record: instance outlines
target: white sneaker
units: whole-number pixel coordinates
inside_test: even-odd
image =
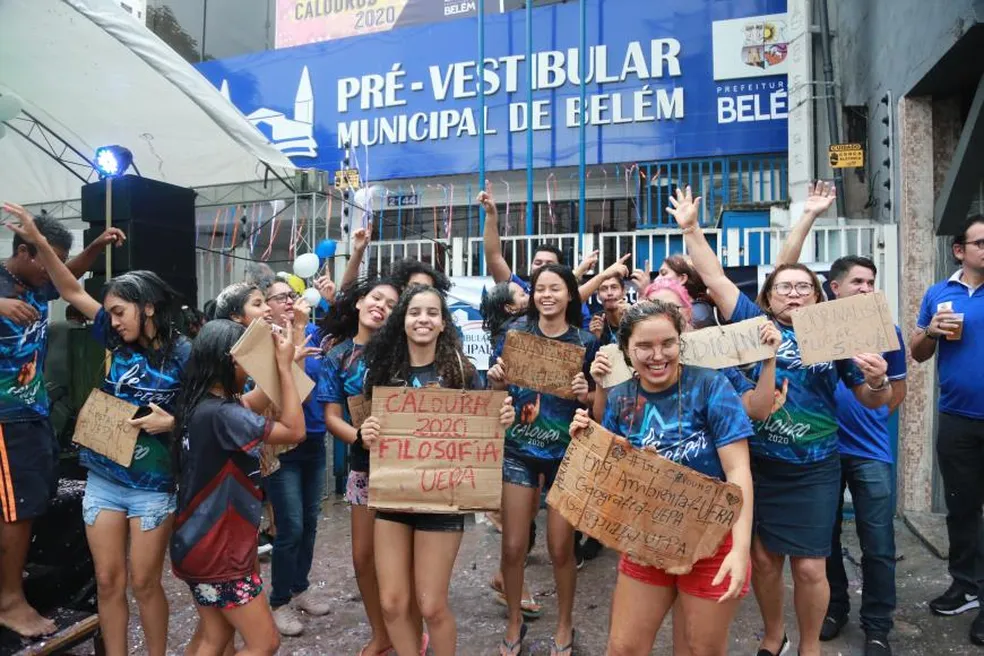
[[[257,553],[259,557],[263,557],[268,555],[272,553],[273,549],[273,545],[268,543],[266,544],[261,544],[258,546]]]
[[[320,616],[327,615],[331,610],[331,606],[327,599],[313,591],[309,589],[293,598],[293,604],[296,608],[305,612],[313,616]]]
[[[303,631],[303,625],[295,610],[289,605],[284,605],[274,610],[273,614],[276,626],[281,634],[288,637],[299,636]]]

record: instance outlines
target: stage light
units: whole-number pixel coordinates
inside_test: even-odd
[[[127,149],[121,146],[116,145],[99,147],[95,152],[94,165],[102,178],[111,178],[123,175],[131,165],[133,160],[132,153]]]

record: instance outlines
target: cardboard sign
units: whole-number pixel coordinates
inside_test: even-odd
[[[275,348],[270,325],[263,321],[253,321],[231,350],[231,354],[278,409],[282,408],[279,371],[276,361]],[[291,366],[294,382],[300,398],[303,402],[314,388],[314,383],[294,361]]]
[[[360,428],[367,417],[371,415],[372,406],[371,401],[361,394],[348,398],[347,403],[351,420],[351,425],[356,429]]]
[[[452,390],[439,388],[375,387],[372,394],[372,415],[381,421],[381,438],[370,454],[369,506],[381,509],[438,513],[455,513],[499,509],[501,500],[502,463],[505,429],[498,420],[506,392]]]
[[[600,348],[599,352],[605,354],[611,366],[612,372],[602,380],[602,388],[608,389],[632,378],[633,371],[625,361],[624,355],[617,344],[608,344]]]
[[[593,422],[589,428],[572,440],[547,499],[548,504],[559,512],[577,529],[615,550],[628,554],[634,561],[663,569],[672,575],[690,572],[694,562],[714,554],[737,520],[743,504],[742,491],[737,485],[706,476],[660,456],[652,451],[632,448],[626,441]]]
[[[73,441],[98,453],[125,467],[129,467],[132,462],[135,446],[140,430],[128,423],[139,410],[137,406],[105,393],[98,389],[93,388],[77,417]]]
[[[803,366],[835,360],[847,359],[861,353],[882,353],[901,349],[887,300],[881,291],[869,294],[861,294],[796,309],[791,314]]]
[[[586,349],[582,346],[570,344],[520,331],[509,331],[506,336],[502,354],[508,382],[515,385],[570,400],[576,399],[571,387],[574,377],[583,370],[583,365]]]
[[[682,346],[680,360],[684,364],[716,369],[720,369],[742,365],[769,359],[775,356],[775,349],[761,342],[759,334],[760,326],[769,321],[765,316],[755,318],[723,326],[713,326],[686,333],[681,337]]]

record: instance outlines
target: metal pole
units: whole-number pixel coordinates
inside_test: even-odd
[[[533,36],[532,21],[533,15],[532,0],[526,0],[526,41],[527,81],[528,87],[527,92],[526,113],[527,125],[526,140],[527,160],[526,164],[527,190],[526,217],[526,235],[533,235],[534,226],[533,187],[534,183],[533,164],[533,130],[532,126],[533,112],[533,77],[534,73],[533,58]]]
[[[826,106],[830,140],[832,144],[839,143],[840,139],[837,115],[838,110],[833,75],[833,70],[831,52],[831,38],[830,33],[827,0],[819,0],[819,13],[821,33],[821,45],[825,86]],[[836,202],[838,217],[845,217],[846,211],[846,200],[844,195],[843,168],[833,168],[833,175],[836,191]]]
[[[105,230],[110,230],[112,226],[112,177],[106,177],[106,191],[105,214]],[[107,282],[112,278],[112,244],[106,246],[105,251],[105,278]]]
[[[479,179],[478,183],[480,191],[485,189],[486,168],[485,163],[485,146],[486,124],[485,113],[486,109],[484,77],[485,43],[485,0],[478,0],[478,40],[479,58],[478,72],[480,125],[479,144]],[[479,234],[484,234],[485,211],[483,206],[479,205]],[[469,208],[472,199],[469,197]]]
[[[587,21],[586,0],[580,0],[579,72],[580,109],[579,116],[579,186],[578,239],[582,251],[586,226],[586,114],[586,96],[587,58],[586,54],[587,48]]]

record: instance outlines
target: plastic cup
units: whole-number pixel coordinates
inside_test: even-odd
[[[946,339],[949,341],[957,341],[961,340],[964,326],[964,313],[954,313],[949,322],[956,324],[956,328],[953,329],[951,333],[947,335]]]

